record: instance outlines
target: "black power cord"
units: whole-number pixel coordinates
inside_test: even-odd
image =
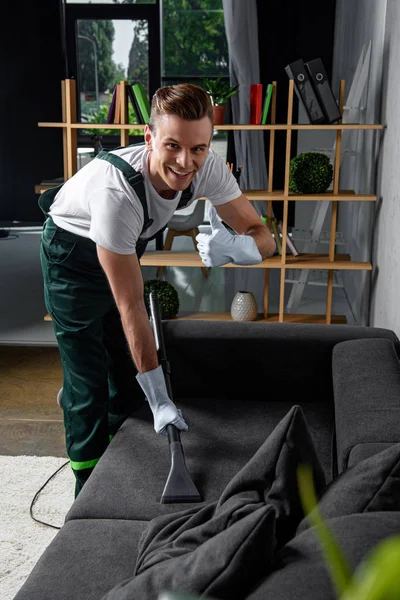
[[[33,514],[33,508],[39,496],[42,491],[46,486],[57,474],[60,471],[66,466],[70,464],[70,461],[67,461],[56,470],[47,480],[43,485],[36,493],[31,503],[30,508],[30,515],[33,520],[39,523],[52,528],[59,530],[61,529],[61,527],[50,524],[40,520],[36,518]]]
[[[19,238],[20,237],[16,234],[9,234],[9,231],[5,230],[0,230],[0,241],[5,241],[5,240],[9,241],[10,240]]]

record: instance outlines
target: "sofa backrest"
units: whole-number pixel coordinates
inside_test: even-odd
[[[399,340],[392,330],[346,325],[333,325],[219,321],[170,320],[162,322],[167,356],[171,366],[171,381],[174,398],[195,397],[238,398],[257,401],[287,399],[291,393],[294,404],[300,395],[310,401],[333,402],[332,380],[332,351],[335,345],[346,340],[374,337],[387,338],[395,344],[396,350],[400,353]]]

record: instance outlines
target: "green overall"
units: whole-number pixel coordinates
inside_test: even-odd
[[[107,447],[110,439],[126,417],[142,404],[144,395],[136,379],[137,371],[131,358],[118,311],[105,274],[98,260],[95,241],[76,235],[56,226],[48,212],[53,201],[61,186],[43,192],[39,199],[39,205],[46,217],[41,238],[40,256],[44,281],[45,306],[51,317],[61,357],[63,372],[63,392],[62,401],[66,439],[66,448],[76,479],[75,495],[77,495]],[[149,219],[142,174],[138,173],[125,161],[116,155],[103,151],[96,157],[108,161],[121,170],[134,189],[143,206],[144,214],[144,225],[141,236],[153,221]],[[139,237],[136,249],[137,256],[141,257],[149,240]],[[178,207],[183,209],[191,197],[189,190],[185,190]]]

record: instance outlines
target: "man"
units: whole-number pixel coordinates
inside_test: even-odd
[[[190,187],[191,200],[207,196],[219,216],[239,235],[232,235],[222,225],[213,207],[211,215],[212,235],[198,235],[198,248],[205,266],[218,266],[232,261],[238,264],[254,264],[273,254],[275,246],[272,236],[240,189],[223,160],[210,150],[213,127],[213,114],[210,98],[202,88],[188,84],[159,88],[152,100],[151,119],[144,132],[145,145],[127,147],[99,156],[80,170],[59,189],[43,194],[39,202],[47,217],[42,235],[41,256],[47,310],[51,315],[63,365],[63,406],[67,450],[76,479],[77,495],[109,443],[109,437],[142,400],[143,391],[153,412],[155,432],[164,433],[169,422],[186,431],[187,424],[168,395],[144,301],[143,283],[139,261],[147,242],[165,227]]]

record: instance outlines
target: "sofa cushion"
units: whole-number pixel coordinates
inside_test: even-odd
[[[370,457],[388,448],[393,445],[393,443],[377,442],[367,443],[356,444],[350,451],[348,459],[348,466],[351,467],[365,459]]]
[[[301,599],[314,600],[336,600],[337,596],[335,592],[325,558],[321,551],[320,543],[313,527],[298,535],[285,546],[277,555],[274,572],[266,575],[261,584],[257,584],[252,592],[247,596],[247,600],[296,600]],[[379,542],[390,536],[398,533],[400,526],[400,512],[380,512],[374,513],[354,514],[327,520],[328,526],[340,545],[353,570]]]
[[[318,492],[322,489],[325,481],[303,413],[299,406],[294,406],[247,464],[228,484],[218,501],[199,509],[192,509],[154,519],[141,539],[134,577],[122,582],[106,595],[104,600],[127,600],[131,598],[152,598],[164,589],[209,595],[218,598],[243,598],[257,579],[272,565],[275,548],[280,547],[293,536],[297,525],[303,514],[298,493],[296,474],[299,463],[307,463],[312,467]]]
[[[361,339],[342,342],[336,345],[332,354],[332,366],[335,408],[335,420],[338,472],[348,466],[351,449],[359,444],[380,442],[395,443],[400,441],[400,362],[394,345],[389,339]]]
[[[160,504],[160,499],[171,466],[167,437],[155,434],[150,411],[147,406],[125,421],[96,467],[71,508],[66,520],[80,518],[111,518],[149,520],[159,515],[172,513],[191,506],[198,508],[200,504]],[[293,405],[290,401],[274,401],[270,396],[266,385],[258,400],[212,399],[190,399],[179,403],[189,427],[189,431],[180,435],[188,470],[205,503],[216,501],[232,477],[246,464]],[[301,405],[314,441],[320,461],[326,473],[326,478],[330,480],[331,439],[333,418],[333,406],[316,403],[305,403]]]
[[[327,487],[318,503],[318,508],[323,518],[327,519],[356,513],[386,511],[400,511],[400,442],[368,458],[345,470],[331,483]],[[310,522],[307,516],[299,525],[298,532],[302,531],[308,527]]]
[[[40,558],[25,582],[15,597],[15,600],[72,600],[98,600],[121,580],[133,575],[137,552],[137,542],[146,527],[146,522],[89,519],[67,522],[57,534]]]

